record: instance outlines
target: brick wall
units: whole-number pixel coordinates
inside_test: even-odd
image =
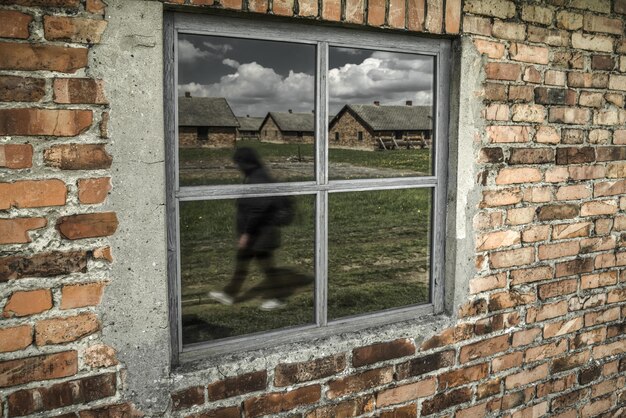
[[[350,112],[345,111],[332,127],[329,131],[328,137],[329,143],[329,147],[342,147],[355,149],[372,150],[378,149],[380,145],[377,140],[367,128],[358,121],[355,118]],[[362,132],[362,140],[358,141],[358,132]],[[337,132],[339,135],[339,140],[336,139]]]
[[[180,126],[179,129],[179,146],[191,148],[197,147],[204,148],[211,148],[215,147],[219,148],[224,147],[234,147],[236,139],[236,128],[208,127],[207,138],[205,139],[199,139],[197,127]]]
[[[161,384],[171,387],[171,399],[162,416],[227,417],[274,415],[301,417],[366,416],[387,417],[502,417],[615,418],[624,416],[626,408],[626,247],[626,136],[624,102],[626,78],[626,44],[623,39],[626,0],[478,1],[408,0],[328,1],[260,0],[176,0],[180,7],[236,10],[365,25],[434,33],[463,34],[483,56],[484,84],[474,95],[486,128],[475,133],[475,155],[462,155],[464,165],[472,161],[480,174],[475,180],[482,196],[474,221],[475,273],[469,283],[456,283],[469,289],[470,299],[450,321],[450,327],[431,337],[427,330],[399,340],[380,336],[377,342],[340,348],[304,343],[302,361],[286,362],[278,356],[224,368],[203,380],[201,371],[175,371],[177,379],[164,375]],[[102,323],[96,306],[107,298],[106,286],[125,278],[108,275],[116,262],[107,237],[125,234],[117,214],[105,208],[110,186],[125,182],[112,171],[107,124],[121,104],[107,101],[107,91],[119,80],[94,78],[98,65],[93,45],[107,39],[105,5],[102,0],[0,0],[0,295],[0,416],[116,417],[142,415],[132,404],[145,402],[124,389],[124,382],[139,373],[132,365],[118,362],[115,349],[103,343],[102,331],[117,332],[116,323]]]

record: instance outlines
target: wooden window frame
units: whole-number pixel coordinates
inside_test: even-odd
[[[415,319],[421,316],[439,314],[444,311],[446,205],[449,129],[449,96],[452,40],[448,39],[426,38],[411,34],[311,25],[294,22],[275,21],[259,18],[234,18],[210,15],[166,12],[164,22],[164,97],[166,152],[169,306],[172,364],[231,353],[317,338]],[[315,127],[315,147],[316,171],[314,181],[247,185],[232,185],[179,187],[178,173],[177,79],[178,75],[177,44],[178,33],[291,42],[316,46]],[[315,252],[316,256],[315,317],[314,324],[187,345],[182,344],[180,263],[179,202],[271,195],[314,195],[316,200]],[[330,46],[427,55],[434,57],[434,98],[433,137],[439,138],[433,146],[433,172],[430,176],[352,180],[328,180],[328,88],[327,84],[328,56]],[[430,253],[430,303],[398,308],[331,321],[327,321],[328,217],[328,197],[330,193],[379,190],[413,189],[427,188],[432,190]]]

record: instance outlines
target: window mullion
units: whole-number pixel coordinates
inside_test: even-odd
[[[328,42],[319,42],[317,49],[316,98],[316,168],[316,176],[318,185],[328,185],[328,144],[327,137],[328,105],[327,77],[328,71]],[[316,210],[316,261],[315,274],[316,278],[315,299],[316,310],[315,308],[316,322],[319,326],[325,326],[327,322],[327,294],[328,280],[327,276],[328,256],[327,252],[328,240],[327,226],[328,208],[328,191],[320,190],[317,195]]]

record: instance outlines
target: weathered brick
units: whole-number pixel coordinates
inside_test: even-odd
[[[549,122],[557,123],[574,124],[585,124],[589,123],[591,116],[591,111],[586,108],[562,107],[553,107],[549,109],[548,118]]]
[[[81,410],[79,413],[80,418],[128,418],[139,418],[145,415],[139,411],[131,403],[123,403],[103,407],[99,407],[87,410]],[[241,414],[238,407],[227,407],[205,412],[202,414],[202,418],[239,418]]]
[[[594,72],[595,73],[572,72],[568,72],[567,79],[569,87],[590,88],[606,88],[610,82],[610,77],[606,74]]]
[[[0,69],[5,70],[23,70],[27,71],[40,70],[57,71],[67,73],[72,73],[79,69],[87,66],[87,57],[88,49],[84,48],[72,48],[59,46],[0,42]]]
[[[554,150],[550,148],[512,148],[508,162],[508,163],[513,165],[516,164],[542,164],[554,162]]]
[[[521,68],[519,64],[505,63],[488,63],[485,67],[485,72],[488,79],[503,80],[516,81],[519,77],[521,73]]]
[[[307,413],[303,418],[313,418],[342,417],[347,417],[358,416],[373,411],[374,407],[374,396],[363,396],[356,399],[351,399],[335,404],[319,407]],[[388,417],[393,418],[393,414]],[[412,409],[416,409],[413,405]],[[410,414],[405,417],[410,417]]]
[[[554,270],[549,266],[541,266],[539,267],[534,267],[526,269],[516,269],[511,271],[511,285],[516,285],[528,283],[538,281],[550,279],[554,277]]]
[[[415,353],[415,347],[411,341],[407,339],[398,339],[390,342],[374,344],[364,347],[353,349],[353,357],[352,362],[354,367],[358,367],[371,364],[378,362],[411,355]]]
[[[425,13],[426,13],[425,0],[408,0],[408,29],[414,31],[421,31],[424,29]]]
[[[55,145],[44,151],[44,160],[46,165],[64,170],[85,170],[106,169],[110,168],[112,161],[111,155],[107,153],[104,144],[61,144]]]
[[[535,242],[546,241],[550,237],[550,233],[551,229],[549,225],[541,225],[539,226],[534,226],[526,229],[522,231],[522,242],[528,243],[529,242]]]
[[[27,415],[43,411],[48,411],[67,406],[87,403],[115,395],[116,391],[116,373],[108,373],[108,374],[86,377],[81,379],[55,384],[49,387],[43,387],[32,389],[26,389],[11,393],[7,399],[8,407],[10,416],[18,416]]]
[[[570,176],[569,171],[567,167],[552,166],[545,171],[545,181],[552,183],[559,183],[563,182],[568,181]]]
[[[104,84],[102,80],[97,80],[86,78],[58,78],[54,80],[53,88],[54,90],[54,100],[56,103],[69,104],[77,103],[104,104],[108,103],[104,95]]]
[[[532,101],[534,96],[533,93],[533,86],[510,86],[509,93],[508,97],[509,101],[515,101],[528,102]]]
[[[512,189],[503,189],[483,192],[483,206],[491,207],[512,205],[518,203],[522,200],[522,196],[521,192],[519,188],[514,188]]]
[[[622,35],[623,29],[623,24],[621,19],[616,19],[590,14],[585,14],[584,19],[583,30],[590,32],[595,32],[608,33],[618,35]]]
[[[201,405],[205,402],[204,387],[202,386],[195,386],[178,391],[171,394],[172,404],[172,409],[177,410],[189,408],[197,405]]]
[[[506,274],[502,273],[476,278],[470,280],[470,293],[474,294],[486,291],[505,287],[506,283]]]
[[[490,19],[482,17],[469,15],[464,15],[463,20],[463,31],[467,33],[471,33],[476,34],[487,36],[491,36],[492,28]]]
[[[569,320],[557,321],[557,322],[545,324],[543,330],[543,338],[551,338],[556,336],[560,336],[575,332],[582,328],[584,324],[584,321],[582,317],[577,317]]]
[[[405,2],[400,0],[390,0],[388,13],[388,17],[387,22],[390,27],[404,29],[405,25]]]
[[[385,1],[377,0],[373,0],[375,1],[368,2],[368,24],[374,26],[382,26],[385,21]]]
[[[544,84],[548,85],[559,86],[565,86],[567,79],[566,73],[564,71],[552,70],[546,70],[544,77]]]
[[[355,393],[359,392],[389,383],[393,380],[393,367],[382,367],[384,368],[375,369],[352,375],[342,378],[330,381],[328,384],[328,388],[327,397],[331,399],[350,393]]]
[[[523,80],[524,81],[528,83],[541,83],[542,81],[542,76],[540,72],[538,71],[536,67],[532,66],[527,66],[525,70],[524,69]]]
[[[77,272],[86,272],[88,256],[86,252],[82,251],[66,252],[55,251],[31,256],[9,256],[0,258],[0,282],[27,277],[49,277]]]
[[[425,416],[433,414],[437,412],[442,411],[451,407],[457,405],[470,401],[472,397],[472,392],[471,388],[463,388],[452,391],[439,394],[429,400],[424,401],[422,405],[421,416]]]
[[[12,352],[24,349],[32,343],[32,327],[29,325],[21,325],[17,326],[0,328],[0,353]]]
[[[548,29],[540,27],[534,26],[528,26],[528,41],[547,44],[553,46],[568,46],[570,37],[568,32],[566,31],[555,29]]]
[[[359,24],[363,24],[364,16],[364,6],[363,2],[354,0],[347,0],[345,4],[345,18],[346,22]],[[409,14],[409,19],[411,18],[411,14]]]
[[[565,315],[568,311],[568,305],[567,301],[558,301],[560,302],[545,303],[539,307],[532,307],[527,310],[527,316],[526,321],[528,322],[543,321],[547,319],[550,319]],[[558,277],[558,271],[557,274]]]
[[[11,294],[4,308],[3,313],[3,317],[26,316],[44,312],[52,308],[52,295],[50,289],[37,289],[39,290],[25,291],[17,291]]]
[[[568,147],[564,148],[558,148],[556,154],[556,164],[561,165],[579,164],[586,163],[594,162],[596,157],[595,154],[595,148],[591,147]]]
[[[80,214],[60,217],[57,222],[56,226],[60,233],[63,237],[71,240],[109,236],[115,233],[118,225],[118,221],[115,212],[106,212],[102,213]]]
[[[286,386],[318,379],[336,374],[345,369],[346,363],[345,355],[341,354],[299,363],[280,364],[276,367],[274,384],[277,386]]]
[[[592,354],[594,359],[599,359],[611,356],[619,355],[626,352],[626,344],[624,343],[624,339],[609,343],[610,344],[599,345],[592,348]]]
[[[103,33],[107,26],[107,21],[105,20],[83,18],[59,16],[54,16],[46,15],[44,18],[44,32],[47,40],[58,40],[71,42],[88,43],[92,44],[99,43]]]
[[[409,401],[430,396],[436,392],[437,382],[435,378],[430,378],[413,383],[398,386],[379,392],[376,397],[376,403],[377,407],[383,407],[395,404],[403,403]]]
[[[573,0],[569,3],[571,7],[585,10],[588,10],[600,13],[610,13],[611,9],[611,4],[610,0]]]
[[[215,401],[241,395],[247,393],[263,390],[267,387],[267,372],[264,370],[260,370],[242,375],[228,378],[212,383],[207,386],[208,392],[208,397],[209,401]],[[303,394],[309,394],[306,390]],[[310,389],[316,386],[309,386]]]
[[[559,187],[556,193],[556,200],[576,200],[583,199],[591,197],[591,191],[586,185],[582,184],[583,185],[563,186]]]
[[[512,60],[540,64],[547,64],[549,61],[549,52],[548,48],[539,46],[534,46],[518,43],[513,43],[509,48],[510,56]]]
[[[41,320],[35,324],[35,341],[38,346],[52,344],[59,344],[74,341],[98,331],[100,328],[100,324],[95,314],[91,313],[85,313],[74,316],[59,318],[54,318]]]
[[[481,341],[462,347],[460,353],[460,362],[463,363],[480,358],[486,357],[499,352],[505,351],[511,346],[509,334],[500,336]]]
[[[569,30],[577,30],[583,28],[583,15],[578,13],[574,13],[567,10],[563,10],[556,13],[556,24],[558,28]]]
[[[535,255],[535,250],[531,247],[527,247],[525,248],[496,252],[490,255],[489,257],[492,268],[507,268],[517,266],[529,265],[534,261]]]
[[[596,157],[599,162],[609,161],[626,160],[626,146],[613,146],[611,147],[597,147],[596,150],[597,157]]]
[[[450,350],[416,358],[406,362],[398,364],[396,367],[396,380],[403,380],[412,377],[418,376],[443,368],[453,366],[455,354],[453,350]],[[428,349],[427,347],[421,347],[424,349]],[[456,338],[452,338],[452,340],[456,340]]]
[[[522,9],[522,14],[521,16],[523,20],[535,23],[539,23],[545,25],[551,25],[554,15],[552,9],[535,5],[524,5]]]
[[[534,91],[534,98],[536,102],[540,104],[563,104],[561,105],[570,104],[575,104],[575,100],[572,99],[573,91],[559,88],[555,88],[537,87]],[[541,118],[543,119],[536,121],[541,122],[545,119]],[[545,116],[545,111],[541,114]]]
[[[61,302],[60,309],[70,309],[97,305],[100,303],[106,283],[102,282],[95,282],[93,283],[89,283],[63,286],[61,294]]]
[[[610,200],[605,200],[603,201],[596,201],[584,202],[581,206],[581,210],[580,212],[581,216],[587,216],[608,215],[616,213],[618,209],[616,201]]]
[[[574,32],[572,35],[572,46],[577,49],[605,52],[613,52],[613,39],[610,37],[602,35],[596,35],[586,34],[578,32]]]
[[[542,126],[537,129],[535,136],[535,141],[539,143],[544,143],[555,144],[559,143],[561,139],[560,135],[556,129],[552,127]]]
[[[77,9],[80,3],[80,0],[3,0],[3,4],[9,4],[23,6],[48,7],[59,7],[73,9]]]
[[[568,167],[569,177],[573,180],[585,180],[601,178],[606,176],[605,171],[606,173],[605,167],[595,165],[597,166],[579,166],[581,167],[572,166]],[[599,161],[600,155],[596,154],[596,160]],[[599,148],[596,148],[596,152],[597,153]]]
[[[525,346],[530,344],[534,342],[541,334],[541,330],[538,328],[532,328],[526,330],[520,331],[513,333],[513,346],[516,347]]]
[[[480,152],[479,162],[484,163],[499,163],[504,161],[504,156],[502,148],[496,147],[492,147],[494,148],[488,147],[490,148],[482,148]]]
[[[91,110],[39,109],[0,109],[0,135],[26,135],[31,136],[35,135],[44,136],[75,136],[87,130],[92,125],[93,113]]]
[[[542,179],[542,175],[540,170],[535,168],[507,168],[509,167],[500,170],[495,180],[496,184],[501,185],[538,182]]]
[[[90,13],[104,15],[106,7],[106,4],[101,0],[87,0],[86,3],[85,7],[86,11]]]
[[[529,131],[527,127],[523,126],[487,126],[487,132],[490,142],[497,143],[504,143],[527,142],[529,141]]]
[[[508,389],[512,389],[532,383],[541,380],[545,379],[549,374],[548,364],[543,364],[531,369],[507,376],[505,380],[505,387]]]
[[[556,264],[556,277],[561,277],[568,276],[576,274],[585,273],[589,272],[593,270],[593,258],[578,258],[578,259],[570,261],[559,263]]]
[[[603,70],[610,71],[614,69],[615,65],[615,60],[609,55],[594,55],[592,58],[592,69],[597,70]]]
[[[540,207],[538,211],[538,219],[541,221],[546,221],[562,219],[571,219],[576,218],[579,214],[579,209],[578,205],[568,204],[563,204],[559,205],[548,205]]]
[[[543,300],[550,298],[571,294],[576,292],[578,288],[578,281],[574,279],[568,280],[563,280],[538,286],[538,294],[540,299]],[[559,258],[555,255],[550,255],[546,258]]]
[[[509,40],[513,40],[520,41],[524,40],[526,35],[526,26],[522,24],[509,22],[504,22],[499,20],[495,20],[493,27],[492,32],[493,37]]]
[[[47,225],[47,220],[44,218],[14,218],[12,219],[0,219],[0,244],[27,243],[31,242],[29,232],[33,230],[42,228]]]
[[[77,373],[78,359],[76,351],[66,351],[64,352],[10,360],[0,362],[0,388],[15,386],[27,383],[60,378],[74,375]]]
[[[509,231],[502,231],[485,234],[479,237],[477,243],[477,250],[482,251],[489,250],[511,246],[520,243],[520,233],[517,231],[507,230]]]
[[[110,367],[118,364],[118,361],[116,357],[116,351],[112,347],[102,344],[95,344],[85,349],[83,353],[83,360],[86,365],[92,368]]]
[[[482,380],[488,375],[489,367],[489,363],[484,363],[472,366],[443,373],[438,377],[439,383],[438,389],[440,392],[446,390],[447,388],[451,388]]]
[[[333,21],[339,21],[341,17],[341,2],[334,0],[329,1],[322,3],[322,15],[323,19]],[[293,0],[286,0],[290,7],[286,7],[284,11],[278,14],[292,15],[293,4]],[[377,15],[380,11],[373,2],[372,5],[373,6],[372,11],[377,16],[373,16],[371,22],[378,21],[379,16]],[[384,22],[384,9],[383,11],[382,18]],[[382,23],[378,24],[382,26]]]
[[[543,203],[550,202],[553,198],[552,188],[548,186],[537,186],[533,187],[529,187],[524,189],[523,196],[523,200],[527,202],[536,203]]]
[[[282,412],[288,411],[302,405],[312,404],[320,399],[321,395],[321,389],[320,385],[311,385],[286,392],[272,393],[268,393],[254,398],[246,399],[243,403],[243,408],[247,417],[256,417],[266,415],[276,414]]]
[[[5,38],[11,38],[26,39],[30,37],[29,26],[33,18],[31,15],[11,10],[0,10],[0,37]]]
[[[443,4],[444,2],[441,0],[428,0],[427,3],[425,25],[426,31],[433,33],[442,33],[443,13],[444,13]],[[402,3],[402,7],[404,7],[404,3]]]
[[[32,167],[33,147],[29,144],[0,144],[0,168],[2,167],[12,169],[21,169]]]
[[[461,5],[462,1],[458,0],[449,0],[445,2],[445,32],[449,34],[455,34],[459,33],[460,29],[461,14]]]

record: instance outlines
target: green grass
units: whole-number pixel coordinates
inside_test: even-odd
[[[428,189],[399,190],[337,193],[329,194],[329,285],[328,304],[329,320],[392,308],[428,302],[429,237],[431,197]],[[182,202],[180,207],[182,296],[184,300],[196,298],[197,303],[183,306],[184,339],[186,343],[197,342],[310,323],[314,321],[313,286],[298,289],[289,299],[286,308],[265,313],[257,309],[262,301],[258,298],[249,299],[229,308],[207,300],[208,291],[222,289],[233,273],[236,240],[234,200],[211,200],[213,201]],[[314,274],[314,196],[297,196],[296,200],[297,216],[295,223],[282,229],[282,246],[276,252],[277,265],[289,268],[304,274]],[[243,292],[263,281],[263,275],[255,267],[250,273]],[[294,150],[292,146],[274,145],[283,156]],[[361,151],[353,154],[352,164],[358,165]],[[348,159],[351,153],[342,153]]]

